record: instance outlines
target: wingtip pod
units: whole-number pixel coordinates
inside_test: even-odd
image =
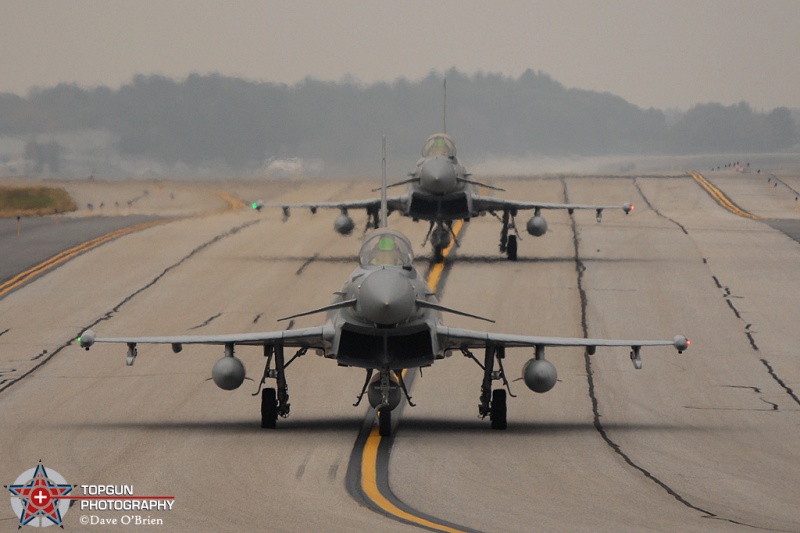
[[[675,335],[673,344],[680,354],[687,349],[692,342],[683,335]]]
[[[94,333],[91,329],[86,329],[77,339],[81,347],[87,350],[94,344],[96,337]]]
[[[635,206],[633,204],[629,203],[625,203],[623,206],[623,209],[626,215],[628,214],[635,209]]]

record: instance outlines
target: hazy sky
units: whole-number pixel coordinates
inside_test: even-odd
[[[641,107],[687,108],[697,103],[716,102],[728,105],[744,100],[760,111],[780,106],[800,107],[800,0],[617,0],[471,1],[199,0],[77,0],[71,1],[3,0],[0,14],[0,91],[25,94],[29,88],[67,82],[88,86],[104,85],[116,88],[140,74],[160,74],[179,79],[191,73],[219,73],[259,81],[293,83],[308,77],[338,81],[348,74],[363,82],[390,81],[402,76],[412,80],[453,67],[470,74],[481,71],[517,77],[527,69],[544,72],[566,86],[614,93]]]

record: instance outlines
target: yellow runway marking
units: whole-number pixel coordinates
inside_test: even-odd
[[[445,260],[455,244],[455,237],[450,244],[443,252],[443,261],[437,262],[431,270],[428,281],[431,291],[435,292],[438,286],[445,264]],[[453,232],[457,238],[463,225],[463,220],[458,220],[453,226]]]
[[[434,530],[452,533],[464,533],[460,530],[433,522],[404,511],[393,504],[382,495],[377,485],[377,476],[376,469],[378,450],[381,438],[377,427],[373,427],[365,444],[362,459],[362,487],[366,495],[385,512],[402,519]]]
[[[361,484],[364,494],[377,506],[388,514],[409,522],[437,531],[452,533],[464,533],[462,530],[428,520],[405,511],[399,508],[387,499],[381,492],[377,483],[377,463],[379,446],[382,438],[377,427],[373,427],[364,446],[361,465]],[[455,238],[443,252],[443,260],[434,264],[428,279],[428,284],[432,292],[435,292],[441,279],[446,259],[455,244]],[[459,220],[453,226],[453,232],[457,238],[463,226],[463,221]]]
[[[756,220],[761,220],[764,218],[752,214],[736,206],[722,191],[712,184],[698,172],[690,171],[686,171],[690,176],[714,198],[716,202],[732,213],[744,217]]]

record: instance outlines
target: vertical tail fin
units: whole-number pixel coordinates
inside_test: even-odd
[[[443,87],[444,95],[443,116],[443,123],[442,132],[446,134],[447,133],[446,126],[446,78],[444,78]]]
[[[386,163],[386,137],[385,134],[382,138],[382,177],[381,175],[382,182],[381,187],[380,220],[380,227],[387,228],[388,224],[387,188]]]

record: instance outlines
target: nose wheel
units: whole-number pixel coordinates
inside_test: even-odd
[[[379,432],[380,436],[385,437],[391,435],[391,409],[387,407],[381,407],[378,412],[379,428]]]

